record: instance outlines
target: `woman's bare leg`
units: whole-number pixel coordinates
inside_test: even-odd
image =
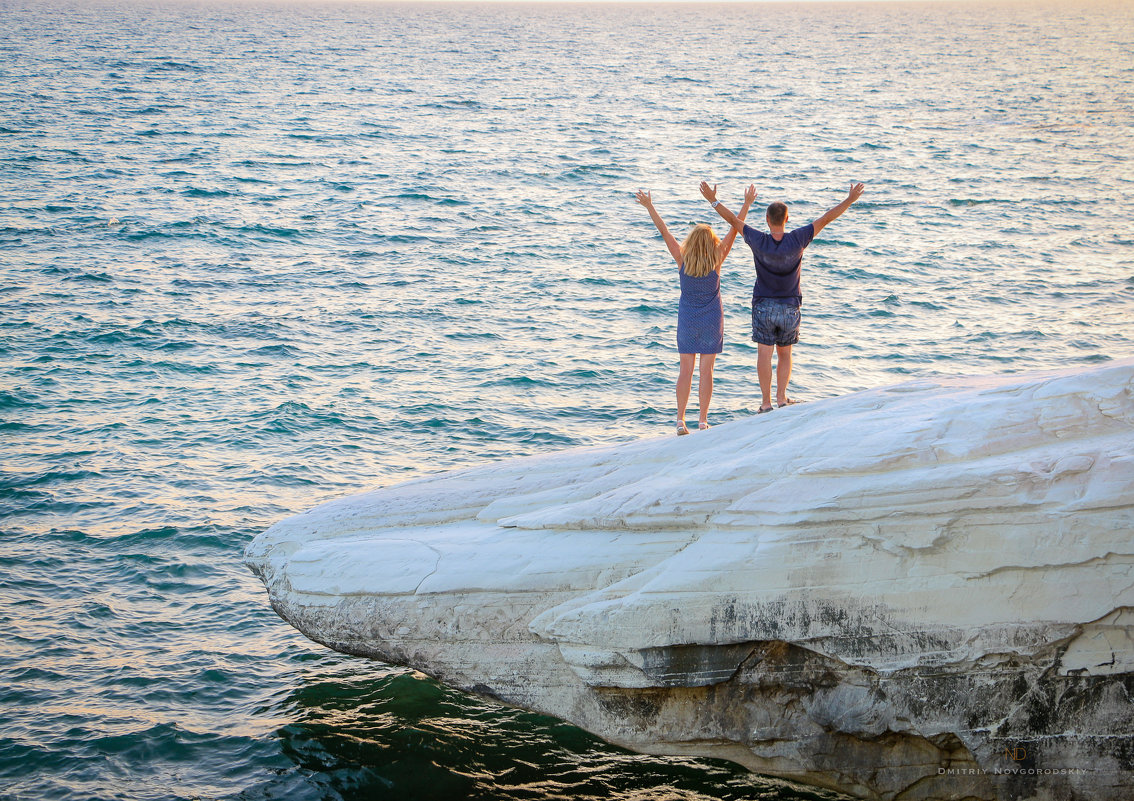
[[[692,378],[695,362],[696,354],[680,354],[679,371],[676,388],[677,412],[677,423],[679,427],[684,424],[685,414],[691,388]]]
[[[700,354],[700,365],[698,393],[699,403],[699,426],[703,428],[708,426],[707,417],[713,390],[713,373],[716,354]]]

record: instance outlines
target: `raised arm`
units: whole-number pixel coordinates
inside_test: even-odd
[[[717,250],[717,269],[719,270],[730,251],[741,228],[732,226],[725,238],[721,240]],[[745,191],[744,200],[741,210],[736,216],[740,222],[742,228],[750,207],[756,198],[756,193],[754,185],[750,185]]]
[[[646,208],[663,239],[671,255],[680,268],[683,261],[680,245],[668,230],[664,222],[653,206],[650,191],[640,191],[635,194],[638,202]]]
[[[827,211],[821,216],[813,222],[815,236],[829,223],[841,216],[854,202],[858,200],[864,190],[864,183],[851,184],[848,196],[841,202]]]
[[[722,204],[717,201],[716,194],[716,185],[710,186],[703,180],[700,185],[701,194],[712,204],[722,218],[731,225],[733,229],[738,232],[742,231],[744,226],[744,220],[736,216]],[[754,201],[756,197],[754,185],[750,185],[748,190],[746,190],[745,197],[747,198],[750,189]]]

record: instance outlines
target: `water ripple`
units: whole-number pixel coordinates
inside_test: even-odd
[[[668,434],[676,367],[674,266],[632,191],[647,187],[676,233],[715,218],[695,190],[702,177],[718,184],[727,204],[755,180],[763,202],[783,198],[800,224],[839,201],[851,179],[869,183],[863,201],[820,235],[806,256],[804,324],[792,382],[802,397],[819,398],[914,377],[1072,367],[1134,354],[1132,32],[1126,6],[800,5],[786,40],[759,8],[599,5],[91,3],[8,0],[0,32],[6,75],[1,125],[0,410],[4,471],[0,479],[0,618],[7,633],[0,665],[0,795],[14,799],[641,799],[834,799],[718,763],[628,755],[562,723],[460,695],[408,671],[329,653],[281,623],[239,561],[244,543],[270,523],[316,503],[393,481],[488,460]],[[718,361],[713,420],[753,415],[759,402],[748,318],[753,266],[742,244],[723,266],[727,348]]]

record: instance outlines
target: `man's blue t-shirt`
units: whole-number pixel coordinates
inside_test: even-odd
[[[745,225],[743,229],[744,241],[752,248],[757,276],[753,291],[753,301],[762,298],[770,298],[797,305],[801,304],[800,275],[803,250],[811,243],[814,236],[814,226],[810,223],[788,233],[778,242],[769,234]]]

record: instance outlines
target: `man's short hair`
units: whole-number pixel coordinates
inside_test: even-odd
[[[785,221],[788,210],[786,204],[780,201],[775,201],[768,206],[766,216],[768,223],[772,225],[782,225]]]

